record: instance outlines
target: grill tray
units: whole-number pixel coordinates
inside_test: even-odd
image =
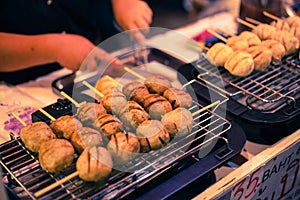
[[[179,68],[179,72],[188,80],[194,80],[193,87],[199,99],[208,101],[212,93],[227,102],[227,111],[232,118],[239,123],[246,133],[248,139],[258,143],[271,144],[288,135],[300,128],[298,123],[300,118],[300,66],[298,56],[299,51],[286,57],[279,63],[272,63],[266,70],[253,72],[252,74],[246,77],[237,77],[230,74],[226,69],[219,67],[215,67],[208,62],[203,54],[199,60],[193,63],[184,65]]]
[[[165,189],[163,183],[158,189],[157,195],[164,196],[168,196],[174,193],[195,179],[201,177],[221,165],[240,152],[244,144],[245,140],[243,133],[239,127],[234,126],[228,121],[222,118],[211,111],[207,111],[195,116],[194,121],[194,127],[193,131],[188,137],[182,138],[159,150],[151,152],[135,159],[131,167],[137,170],[133,173],[125,173],[114,169],[108,180],[104,182],[92,183],[85,182],[76,177],[70,180],[39,198],[40,199],[63,199],[78,198],[85,199],[89,198],[94,199],[111,199],[124,198],[130,195],[138,195],[137,191],[142,188],[150,187],[148,183],[155,179],[159,179],[162,175],[172,171],[183,171],[173,177],[173,184],[175,184],[171,191]],[[4,170],[7,174],[8,182],[7,186],[14,191],[19,198],[35,199],[34,193],[75,171],[75,162],[66,170],[61,173],[50,174],[42,170],[37,159],[37,155],[27,150],[24,146],[19,138],[12,138],[12,140],[0,145],[1,164]],[[217,142],[214,148],[202,159],[198,158],[198,152],[206,151],[210,146],[210,142]],[[198,162],[191,158],[201,159]],[[204,137],[209,137],[205,141]],[[152,170],[147,172],[147,168]],[[164,194],[167,190],[169,194]],[[194,160],[192,164],[190,160]],[[213,129],[208,128],[213,126]]]

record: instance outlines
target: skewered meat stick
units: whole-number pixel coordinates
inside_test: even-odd
[[[125,128],[126,129],[130,131],[134,131],[138,125],[147,120],[150,118],[150,115],[145,111],[143,107],[136,102],[134,101],[128,101],[126,105],[122,109],[120,113],[120,119],[123,123]]]
[[[155,119],[160,120],[162,116],[171,111],[172,110],[172,106],[170,102],[164,97],[158,94],[148,94],[145,98],[144,103],[144,105],[143,103],[145,109],[150,115],[151,119]]]
[[[222,40],[222,41],[226,43],[227,46],[231,47],[233,51],[241,51],[246,50],[249,46],[248,41],[244,38],[237,36],[233,36],[227,39],[222,36],[213,30],[211,29],[207,29],[208,32]]]
[[[123,93],[124,93],[128,100],[132,100],[137,102],[142,105],[145,99],[145,96],[149,94],[149,92],[146,86],[142,83],[138,81],[133,81],[124,85],[123,89]]]
[[[27,125],[19,116],[14,113],[11,114],[24,126],[21,130],[20,133],[20,138],[24,144],[26,148],[33,152],[38,152],[40,148],[42,143],[56,138],[56,136],[48,125],[44,122],[36,122]]]
[[[52,184],[35,193],[34,192],[34,196],[38,198],[39,197],[55,188],[65,182],[77,176],[79,176],[82,180],[86,181],[90,181],[97,182],[106,179],[110,174],[111,173],[113,164],[112,159],[110,153],[104,148],[95,146],[90,148],[86,148],[79,157],[76,163],[76,171],[73,173],[60,180],[59,180]]]
[[[128,72],[141,79],[144,83],[148,89],[150,93],[156,93],[161,94],[167,89],[171,87],[172,87],[172,85],[170,81],[165,77],[160,75],[151,75],[146,77],[146,78],[142,76],[136,72],[131,69],[127,67],[124,67],[124,69]]]
[[[232,48],[228,46],[223,43],[216,43],[207,51],[206,56],[209,62],[214,65],[217,66],[224,66],[225,63],[228,58],[233,52]]]
[[[121,92],[119,91],[117,87],[114,87],[112,91],[108,92],[104,95],[94,87],[87,82],[85,80],[84,83],[88,88],[92,90],[99,95],[100,98],[100,102],[104,105],[103,106],[107,111],[107,112],[118,115],[120,114],[120,110],[126,105],[127,101],[125,95]],[[107,81],[112,79],[108,76],[106,76]],[[104,114],[106,113],[101,113]]]
[[[287,22],[290,27],[300,27],[300,17],[298,16],[291,16],[283,20],[286,22]],[[263,14],[268,17],[277,21],[281,21],[282,19],[266,11],[263,11]]]
[[[120,165],[128,163],[130,161],[136,157],[140,151],[140,144],[138,139],[134,134],[130,132],[126,133],[122,132],[119,132],[112,136],[108,144],[107,145],[107,149],[110,153],[112,157],[114,165]]]
[[[102,133],[108,138],[109,138],[116,133],[119,132],[123,131],[123,124],[116,116],[109,114],[101,114],[103,115],[98,115],[97,118],[93,124],[93,127],[97,130],[98,130]]]
[[[170,140],[170,136],[168,132],[164,126],[160,121],[156,120],[146,120],[136,128],[136,134],[138,138],[141,145],[141,147],[145,152],[149,152],[151,150],[156,150],[161,148],[167,144]]]
[[[259,46],[253,46],[248,48],[246,51],[248,53],[252,56],[254,63],[254,69],[257,70],[263,70],[267,68],[270,64],[272,60],[272,51],[268,48],[262,45],[257,45]]]

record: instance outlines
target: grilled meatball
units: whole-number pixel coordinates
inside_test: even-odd
[[[272,21],[270,24],[270,25],[275,27],[277,31],[278,30],[289,31],[291,27],[289,25],[285,20],[275,20],[277,21]]]
[[[105,95],[101,98],[101,101],[103,105],[107,111],[108,112],[117,115],[119,115],[121,110],[127,103],[127,102],[126,98],[124,94],[118,90],[114,90],[109,93]]]
[[[76,168],[79,174],[79,177],[85,181],[91,181],[95,182],[103,180],[107,178],[110,174],[111,173],[113,164],[112,159],[110,154],[105,148],[97,146],[95,146],[90,148],[86,148],[79,157],[76,163]]]
[[[280,61],[285,54],[286,54],[284,46],[279,42],[278,41],[269,39],[270,40],[266,40],[262,41],[262,45],[267,47],[268,48],[272,51],[272,60],[275,61]]]
[[[81,154],[84,149],[88,147],[98,146],[103,145],[102,137],[100,133],[94,129],[87,127],[83,127],[79,129],[75,132],[74,133],[71,138],[71,142],[77,153]]]
[[[216,43],[208,50],[206,56],[210,63],[216,66],[224,66],[225,63],[229,55],[233,52],[232,48],[228,46],[223,43]]]
[[[137,156],[140,151],[140,144],[138,139],[134,134],[130,133],[130,132],[126,134],[123,132],[119,132],[112,136],[107,146],[107,148],[111,155],[112,156],[114,165],[120,165],[125,164],[133,159]]]
[[[98,130],[102,133],[107,137],[110,138],[111,136],[112,135],[123,130],[123,125],[121,121],[115,116],[108,114],[104,114],[102,115],[98,115],[97,119],[96,120],[93,124],[93,127],[97,130]]]
[[[147,77],[146,78],[145,82],[144,82],[150,93],[156,93],[161,94],[167,89],[171,87],[172,87],[171,83],[166,77],[159,75],[151,75]]]
[[[164,91],[163,95],[171,104],[174,109],[178,107],[183,107],[187,108],[191,106],[193,102],[192,98],[188,93],[183,90],[175,88],[170,88]]]
[[[226,45],[232,48],[233,51],[241,51],[246,50],[249,46],[248,42],[245,38],[238,36],[233,36],[229,38],[228,38],[226,42]]]
[[[271,39],[272,35],[276,32],[276,28],[267,24],[259,24],[259,25],[255,27],[252,31],[254,33],[262,40],[264,40]]]
[[[112,91],[116,89],[117,87],[116,83],[111,80],[111,79],[106,76],[105,76],[101,78],[96,82],[95,88],[104,95],[108,94]]]
[[[277,31],[272,35],[271,39],[273,39],[279,41],[285,48],[286,54],[290,54],[291,53],[299,48],[299,41],[295,36],[290,33],[286,31]]]
[[[240,51],[241,52],[234,52],[229,56],[227,61],[226,62],[224,67],[232,74],[236,76],[246,76],[250,74],[251,74],[254,69],[254,62],[251,55],[248,53]]]
[[[102,114],[106,114],[106,111],[103,105],[98,103],[95,103],[89,102],[87,103],[81,104],[78,108],[76,114],[80,121],[85,125],[90,125],[94,122],[98,115]]]
[[[293,35],[300,41],[300,27],[290,27],[292,28],[288,31]]]
[[[191,132],[192,130],[193,122],[193,118],[191,112],[185,108],[179,107],[172,111],[164,115],[164,116],[161,121],[163,122],[161,123],[165,126],[171,137],[175,137],[176,136],[181,137],[185,136]]]
[[[146,86],[142,83],[138,81],[133,81],[128,83],[123,86],[123,92],[126,96],[128,100],[132,100],[137,102],[141,104],[143,104],[144,100],[144,97],[149,94],[149,92]]]
[[[300,17],[298,16],[291,16],[287,18],[286,21],[289,25],[291,27],[300,27]]]
[[[272,60],[272,51],[266,47],[262,45],[258,45],[260,46],[253,46],[249,48],[248,48],[246,52],[250,54],[252,56],[254,63],[254,69],[257,70],[263,70],[267,68],[270,64]]]
[[[170,136],[166,129],[160,121],[156,120],[147,120],[140,124],[136,130],[136,134],[139,140],[142,149],[147,152],[151,150],[154,150],[159,149],[166,145],[170,140]]]
[[[123,107],[120,115],[120,119],[123,123],[124,127],[128,130],[135,130],[137,126],[150,117],[148,113],[144,110],[144,108],[134,101],[128,101],[124,108]]]
[[[63,170],[70,166],[74,158],[74,149],[71,143],[68,141],[64,139],[53,139],[42,143],[39,152],[39,160],[41,167],[45,170],[49,172],[58,172]]]
[[[255,33],[248,31],[243,31],[239,36],[246,39],[248,43],[249,47],[259,45],[261,44],[261,40],[259,38]]]
[[[69,139],[71,138],[73,133],[78,129],[82,127],[82,125],[80,121],[74,117],[72,116],[66,115],[58,118],[56,120],[51,122],[50,126],[58,138],[62,138]]]
[[[35,122],[33,123],[28,125],[22,128],[20,132],[20,137],[23,142],[28,149],[33,152],[38,152],[40,148],[41,144],[49,140],[56,138],[56,136],[48,125],[44,122]]]
[[[172,110],[172,107],[170,103],[167,99],[162,96],[161,96],[158,94],[150,94],[145,97],[144,106],[144,107],[146,110],[150,115],[151,119],[155,119],[160,120],[163,115],[168,112]]]

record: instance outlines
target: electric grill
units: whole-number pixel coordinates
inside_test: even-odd
[[[227,106],[226,110],[229,118],[233,118],[244,130],[248,139],[256,143],[271,144],[288,135],[300,128],[299,122],[300,118],[300,62],[298,57],[299,53],[298,51],[290,55],[283,58],[281,62],[271,64],[266,70],[253,72],[252,74],[246,77],[238,77],[231,75],[224,67],[217,67],[210,64],[203,53],[200,59],[190,64],[183,65],[178,71],[182,74],[189,80],[194,80],[193,87],[198,97],[207,102],[211,92],[227,101]]]
[[[80,178],[76,177],[69,180],[38,198],[39,199],[130,199],[134,198],[147,199],[154,199],[179,198],[183,192],[185,198],[190,198],[205,189],[215,181],[213,171],[227,162],[232,158],[240,153],[245,143],[245,138],[243,130],[234,122],[226,119],[217,110],[223,106],[219,105],[213,109],[204,111],[194,116],[194,124],[192,132],[186,137],[182,138],[175,138],[166,146],[162,149],[143,154],[124,166],[124,170],[120,169],[115,169],[107,180],[95,183],[84,182]],[[21,198],[36,199],[34,193],[57,181],[71,174],[75,171],[75,160],[72,166],[60,173],[51,174],[44,171],[39,164],[37,154],[31,152],[26,149],[19,137],[11,136],[12,140],[0,145],[1,164],[4,172],[6,189],[16,198]],[[176,70],[180,68],[184,63],[167,54],[155,48],[147,48],[147,59],[150,61],[154,60],[172,67]],[[81,81],[74,83],[74,74],[59,78],[53,84],[53,90],[58,93],[64,90],[67,94],[72,95],[74,86],[79,91],[84,91]],[[44,109],[56,118],[62,115],[73,113],[71,102],[65,99],[59,99],[56,103],[46,106]],[[199,99],[194,99],[194,104],[190,109],[192,113],[209,104]],[[49,123],[49,119],[38,111],[32,114],[33,121],[44,121]],[[100,77],[92,76],[87,79],[90,83],[95,81]],[[77,101],[81,102],[82,94],[73,96]],[[95,99],[88,97],[83,100],[95,101]],[[127,56],[135,55],[135,52],[130,52]],[[190,192],[185,193],[188,187]],[[190,191],[192,185],[194,192]],[[139,62],[139,57],[134,62]]]

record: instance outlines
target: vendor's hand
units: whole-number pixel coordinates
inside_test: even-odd
[[[131,37],[141,43],[143,42],[144,38],[143,33],[139,30],[143,30],[147,32],[148,28],[152,21],[152,16],[153,14],[151,9],[146,2],[145,2],[141,0],[112,0],[114,13],[115,18],[118,25],[124,30],[133,30],[131,33]]]
[[[90,70],[96,69],[97,65],[97,60],[102,60],[111,63],[113,60],[113,64],[117,65],[121,65],[121,62],[102,49],[97,47],[87,39],[83,37],[78,35],[68,34],[62,34],[57,41],[59,45],[55,51],[56,57],[56,61],[62,66],[73,71],[77,71],[81,67],[83,67],[85,71],[87,68]],[[81,64],[84,62],[84,65]]]

